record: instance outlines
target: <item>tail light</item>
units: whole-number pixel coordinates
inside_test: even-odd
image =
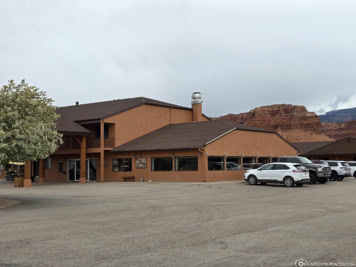
[[[302,170],[293,170],[293,172],[298,173],[304,173],[306,171]]]

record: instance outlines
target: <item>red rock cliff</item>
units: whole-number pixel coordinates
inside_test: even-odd
[[[356,122],[355,120],[343,123],[322,123],[322,132],[332,138],[336,140],[339,140],[348,137],[355,137],[356,139]]]
[[[301,142],[324,141],[331,141],[334,140],[324,134],[322,130],[322,125],[318,116],[314,112],[310,112],[303,106],[299,106],[282,104],[280,105],[263,106],[254,109],[246,113],[236,114],[230,114],[217,118],[218,119],[237,122],[256,127],[275,131],[291,142]]]

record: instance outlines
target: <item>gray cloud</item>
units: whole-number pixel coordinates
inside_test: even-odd
[[[0,1],[0,37],[0,84],[4,84],[10,79],[26,79],[29,83],[37,85],[55,99],[57,105],[69,105],[78,100],[80,103],[139,96],[145,96],[183,105],[189,106],[191,93],[198,90],[203,93],[205,114],[213,116],[247,111],[257,106],[280,103],[306,105],[311,111],[322,108],[326,110],[339,105],[355,106],[354,99],[342,97],[333,105],[339,96],[353,95],[356,83],[354,72],[356,68],[356,37],[354,33],[356,1],[350,0],[316,0],[312,1],[296,0],[280,0],[264,1],[260,0],[232,1],[177,0],[167,1],[162,0],[82,1],[78,0],[56,1]]]

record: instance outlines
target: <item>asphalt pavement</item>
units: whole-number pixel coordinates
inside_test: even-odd
[[[9,183],[0,182],[0,198],[21,201],[19,204],[0,210],[0,266],[264,266],[295,266],[295,261],[301,259],[309,263],[347,263],[356,264],[356,178],[347,178],[341,182],[329,182],[323,185],[306,185],[302,187],[287,188],[279,185],[251,186],[242,181],[214,183],[116,183],[56,184],[34,185],[31,189],[15,188]]]

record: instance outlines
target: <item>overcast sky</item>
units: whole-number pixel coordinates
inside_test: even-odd
[[[191,92],[199,91],[203,94],[203,110],[209,116],[245,112],[257,106],[283,103],[304,105],[310,110],[320,112],[332,109],[356,106],[356,0],[148,0],[91,1],[87,0],[50,1],[46,0],[0,0],[0,85],[5,85],[10,78],[19,81],[23,79],[45,91],[53,98],[58,106],[107,100],[143,96],[190,107]]]

